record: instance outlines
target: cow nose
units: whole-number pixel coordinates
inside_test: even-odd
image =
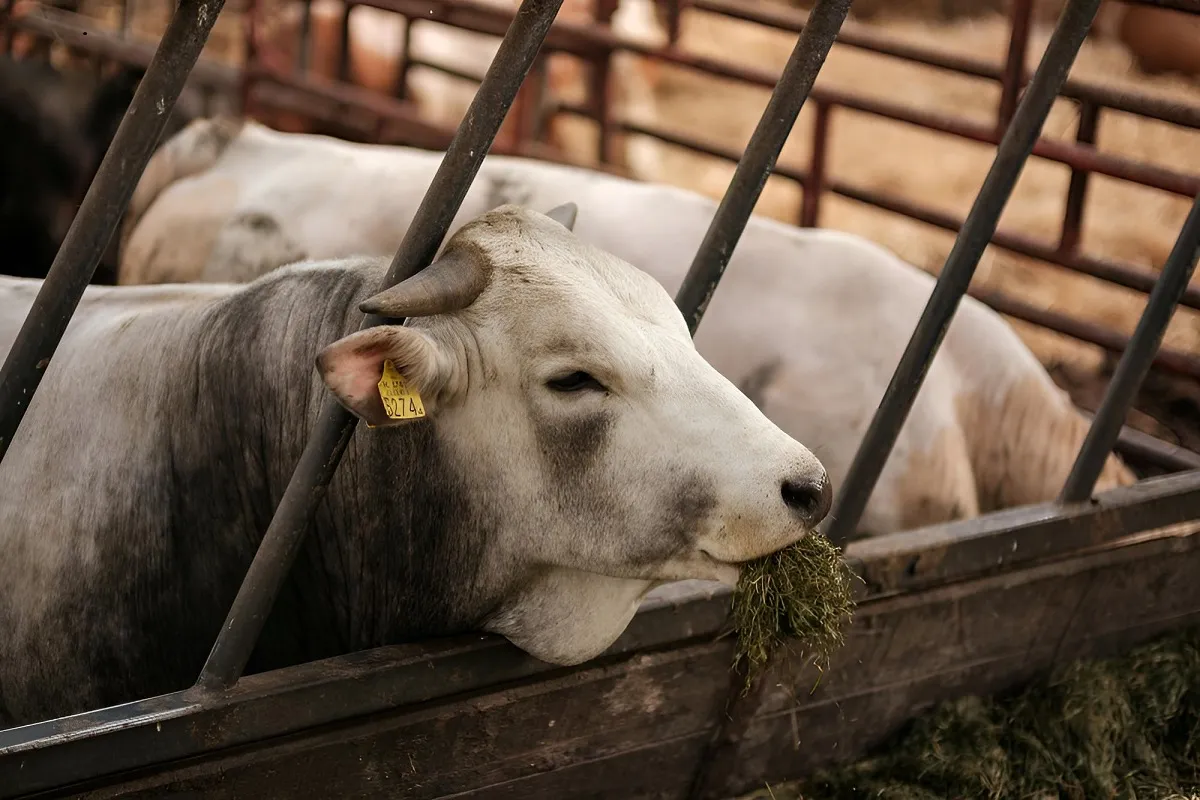
[[[831,485],[826,475],[819,478],[785,479],[781,486],[781,495],[786,505],[810,528],[814,527],[824,519],[831,509],[833,493]]]

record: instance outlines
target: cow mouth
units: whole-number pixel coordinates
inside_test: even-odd
[[[702,549],[698,552],[705,564],[711,567],[714,574],[713,579],[731,586],[736,586],[741,574],[741,568],[748,561],[734,562],[725,561],[715,557],[706,550]]]

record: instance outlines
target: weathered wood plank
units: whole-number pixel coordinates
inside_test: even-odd
[[[126,785],[85,795],[90,798],[156,796],[169,786],[170,792],[229,798],[250,796],[333,797],[347,792],[356,797],[401,797],[424,800],[486,786],[499,785],[668,741],[694,736],[708,727],[723,697],[721,679],[727,672],[732,649],[729,642],[720,642],[634,657],[624,662],[417,711],[403,708],[349,725],[337,725],[188,766],[177,774],[149,774]]]
[[[1200,623],[1200,536],[1161,538],[971,582],[867,604],[847,637],[847,644],[810,695],[817,673],[782,664],[738,744],[719,753],[726,778],[709,797],[729,797],[761,786],[763,781],[801,777],[817,766],[857,757],[886,739],[906,721],[942,700],[967,694],[988,694],[1017,686],[1059,664],[1082,658],[1115,654],[1159,634]]]
[[[293,797],[434,798],[682,797],[723,707],[731,642],[724,640],[632,655],[620,662],[561,674],[547,681],[531,674],[521,685],[407,707],[157,768],[98,788],[89,797],[184,795],[210,797],[283,796]],[[727,778],[712,797],[728,797],[763,784],[801,776],[816,766],[859,755],[930,704],[965,693],[997,691],[1024,682],[1055,663],[1119,651],[1162,632],[1200,621],[1200,536],[1154,538],[1001,575],[865,603],[844,648],[816,691],[808,695],[813,673],[800,670],[789,676],[801,691],[770,690],[737,747],[725,753]]]

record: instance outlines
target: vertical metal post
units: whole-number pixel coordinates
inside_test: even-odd
[[[931,296],[897,367],[851,465],[826,526],[827,535],[835,544],[843,544],[856,530],[867,503],[931,363],[996,226],[1046,118],[1095,17],[1100,0],[1068,0],[1041,61],[997,149],[996,156],[933,289]]]
[[[297,48],[297,58],[293,68],[295,74],[303,75],[308,73],[312,57],[313,44],[312,39],[312,0],[303,0],[302,7],[301,27],[299,33],[299,42]]]
[[[396,253],[380,291],[414,274],[431,262],[441,244],[561,6],[562,0],[523,0]],[[240,677],[280,589],[303,542],[303,538],[355,428],[357,419],[330,397],[326,398],[316,425],[196,684],[209,689],[228,688]],[[387,320],[374,315],[364,316],[361,329],[381,324]]]
[[[15,36],[14,13],[16,0],[3,0],[3,10],[0,14],[0,20],[3,24],[3,34],[0,38],[0,54],[11,54]]]
[[[802,187],[802,201],[800,226],[810,228],[818,225],[821,198],[824,188],[824,180],[828,146],[828,134],[832,109],[831,104],[817,100],[815,106],[815,114],[813,128],[813,137],[807,178]]]
[[[223,6],[225,0],[184,0],[173,16],[121,122],[0,372],[0,461],[5,456],[48,365],[128,203],[134,189],[163,132],[171,112]]]
[[[676,302],[686,318],[690,331],[694,334],[757,202],[768,178],[849,10],[850,0],[818,0],[809,17],[755,129],[677,295]]]
[[[818,0],[772,93],[678,293],[676,301],[694,335],[770,173],[848,13],[851,0]],[[723,781],[737,752],[737,743],[759,704],[762,687],[761,675],[747,694],[740,693],[747,675],[744,664],[731,672],[726,711],[708,744],[692,780],[688,797],[694,800],[714,796],[723,789]]]
[[[1004,69],[1002,74],[1001,97],[997,112],[997,133],[1002,135],[1012,118],[1015,111],[1023,83],[1026,56],[1034,6],[1034,0],[1012,0],[1010,19],[1010,41]]]
[[[406,15],[404,28],[401,38],[401,51],[397,68],[396,84],[394,94],[397,99],[404,99],[409,96],[407,81],[411,66],[411,61],[413,30],[416,20]]]
[[[1106,460],[1119,437],[1124,419],[1150,367],[1152,357],[1162,341],[1166,328],[1200,258],[1200,195],[1197,195],[1190,212],[1181,229],[1174,246],[1149,297],[1145,308],[1128,346],[1123,353],[1058,499],[1062,503],[1078,503],[1089,499]]]
[[[1059,246],[1059,253],[1073,253],[1080,242],[1084,208],[1090,175],[1088,170],[1077,167],[1072,167]],[[1076,137],[1078,143],[1090,145],[1095,144],[1101,106],[1085,100],[1079,103],[1080,115]]]
[[[349,81],[349,72],[351,41],[349,20],[352,13],[357,6],[352,0],[344,0],[339,28],[339,46],[335,81],[344,83]]]

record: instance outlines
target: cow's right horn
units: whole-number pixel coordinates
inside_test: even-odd
[[[363,312],[391,318],[432,316],[461,310],[471,305],[487,286],[489,277],[484,260],[468,248],[455,248],[445,252],[427,267],[409,278],[361,302],[358,308]]]

